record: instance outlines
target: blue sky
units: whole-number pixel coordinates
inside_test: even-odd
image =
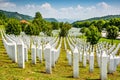
[[[51,17],[59,19],[63,19],[64,18],[78,20],[87,19],[89,18],[102,16],[109,15],[113,15],[120,14],[120,0],[0,0],[0,9],[4,10],[17,12],[28,15],[33,16],[34,16],[37,11],[41,12],[42,16],[45,17]]]

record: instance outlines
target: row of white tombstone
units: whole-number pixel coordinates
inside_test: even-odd
[[[64,37],[64,42],[65,50],[67,50],[66,54],[67,53],[68,64],[72,66],[73,64],[73,75],[76,79],[77,78],[79,77],[79,62],[83,62],[83,67],[86,67],[87,61],[88,59],[90,66],[89,71],[92,72],[94,71],[94,52],[91,51],[91,47],[90,45],[85,43],[80,43],[79,41],[81,40],[77,39],[73,39],[69,38],[65,39]],[[61,46],[62,42],[62,37],[61,39],[57,38],[50,39],[52,38],[45,39],[46,41],[44,42],[48,44],[47,45],[45,44],[42,46],[43,45],[39,44],[39,40],[36,40],[39,38],[36,38],[32,40],[34,41],[31,47],[31,55],[32,63],[35,64],[36,64],[36,58],[38,57],[41,63],[42,61],[42,52],[43,54],[44,52],[44,56],[46,68],[46,72],[48,73],[52,73],[52,67],[55,67],[55,63],[56,63],[59,57],[60,53]],[[2,34],[2,37],[4,45],[6,49],[7,53],[12,60],[13,62],[17,62],[19,67],[21,68],[25,68],[25,61],[28,61],[28,45],[30,48],[30,40],[28,44],[25,39],[23,40],[25,41],[23,44],[23,41],[19,39],[21,38],[16,38],[15,36],[11,36],[4,34]],[[118,51],[120,46],[118,46],[115,50],[114,54],[108,55],[106,52],[112,52],[115,47],[114,46],[110,46],[110,50],[105,52],[105,51],[99,51],[103,46],[99,48],[99,45],[98,47],[98,51],[96,50],[98,65],[99,68],[100,66],[100,71],[101,71],[100,75],[102,80],[107,79],[107,72],[112,73],[115,71],[116,71],[117,65],[120,64],[120,57],[116,57],[115,55],[117,51]],[[71,51],[69,49],[68,51],[67,48],[66,41],[70,47]],[[60,43],[57,49],[56,48],[57,45],[60,40]],[[89,47],[90,49],[90,53],[88,53]],[[38,45],[34,44],[38,42]],[[108,72],[107,69],[107,65],[108,67]],[[24,43],[26,42],[26,44]],[[42,51],[43,49],[43,52]]]
[[[79,59],[80,55],[77,48],[75,48],[73,52],[73,62],[72,60],[72,56],[71,51],[67,50],[67,54],[68,64],[72,66],[73,64],[73,77],[75,78],[79,78]],[[103,54],[101,58],[101,64],[100,68],[101,70],[100,69],[101,73],[100,75],[102,80],[106,80],[107,78],[107,61],[108,57],[107,57],[106,53],[103,53]],[[94,71],[94,54],[93,51],[90,55],[90,61],[89,59],[90,66],[89,71],[92,72]],[[83,66],[85,67],[86,66],[86,62],[85,61],[87,60],[83,60]],[[85,55],[84,58],[86,58]]]
[[[51,74],[52,72],[52,67],[55,67],[55,63],[56,63],[59,57],[61,47],[62,39],[62,37],[59,45],[57,49],[56,49],[53,47],[48,43],[45,48],[44,51],[45,58],[46,72],[47,73]]]
[[[3,32],[1,32],[2,36],[3,43],[7,52],[8,55],[12,61],[18,63],[18,67],[23,68],[25,68],[25,61],[28,61],[28,47],[30,47],[30,39],[28,44],[27,40],[31,38],[27,38],[23,36],[22,37],[18,36],[20,37],[17,36],[17,37],[13,35],[7,35]],[[42,52],[43,54],[42,50],[46,47],[42,47],[42,46],[41,44],[37,44],[36,46],[36,43],[38,38],[36,37],[34,37],[33,42],[35,44],[31,44],[31,63],[36,64],[36,59],[38,56],[39,61],[42,62],[42,55],[43,57]],[[51,39],[49,36],[48,40],[47,38],[45,43],[51,42],[53,44],[52,46],[54,47],[50,47],[51,52],[50,55],[52,52],[52,55],[50,56],[54,57],[50,59],[52,59],[52,64],[53,68],[55,66],[55,62],[58,60],[60,52],[60,50],[62,39],[61,40],[59,45],[57,49],[54,48],[57,46],[59,39],[60,38],[53,38]],[[44,56],[48,57],[49,55],[46,54],[48,53],[44,53]],[[44,44],[42,45],[47,47],[49,45]],[[47,61],[48,58],[46,58],[45,60],[47,63],[48,59]],[[24,40],[24,44],[23,42]],[[54,39],[54,42],[53,40]]]
[[[27,57],[26,59],[27,55],[27,49],[24,45],[23,42],[19,41],[21,42],[16,42],[10,38],[6,35],[3,35],[1,32],[2,36],[3,43],[4,45],[8,55],[12,61],[18,63],[18,66],[21,68],[25,68],[25,61],[27,61]],[[18,56],[18,57],[17,58],[17,56]]]
[[[78,78],[79,76],[79,61],[82,62],[83,62],[83,67],[86,67],[87,59],[89,62],[90,67],[89,65],[89,71],[92,72],[94,71],[94,59],[95,55],[94,57],[94,52],[91,51],[93,49],[90,49],[90,52],[89,54],[87,50],[89,50],[89,49],[85,49],[84,51],[84,47],[82,51],[82,46],[80,49],[80,47],[76,45],[76,47],[73,46],[73,44],[76,44],[72,40],[67,38],[68,39],[64,39],[64,43],[65,49],[67,54],[65,55],[67,55],[68,65],[72,65],[71,66],[73,65],[73,76],[74,78]],[[116,56],[112,54],[110,56],[107,52],[109,51],[107,51],[103,49],[101,49],[100,54],[99,52],[95,52],[97,53],[96,56],[97,54],[98,67],[100,67],[100,77],[102,80],[106,80],[107,78],[107,73],[114,73],[112,72],[116,71],[116,69],[118,65],[119,63],[120,65],[120,56],[117,56],[116,58]],[[114,45],[112,46],[107,47],[107,48],[111,47],[110,48],[109,52],[111,52],[113,51],[115,55],[119,49],[119,44],[115,50],[114,47],[115,49]],[[71,50],[67,50],[66,42],[67,42]],[[109,44],[103,43],[107,45]],[[71,40],[70,42],[68,41]],[[87,47],[90,48],[92,47]],[[73,62],[72,60],[73,57]],[[101,47],[103,48],[103,46]]]

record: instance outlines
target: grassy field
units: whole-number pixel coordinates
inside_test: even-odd
[[[99,40],[99,42],[104,41],[111,43],[112,42],[110,39],[102,38]],[[114,40],[113,41],[113,42],[117,44],[120,43],[120,40],[116,39]]]
[[[2,42],[1,35],[0,36],[0,80],[75,80],[77,79],[74,79],[72,75],[73,75],[73,70],[72,66],[68,66],[68,62],[66,58],[66,53],[64,48],[64,44],[62,40],[62,45],[59,59],[55,66],[55,68],[52,68],[52,74],[46,74],[45,69],[45,64],[44,60],[42,63],[40,63],[37,58],[37,64],[35,65],[31,64],[31,57],[29,52],[29,61],[25,63],[25,69],[18,68],[18,64],[17,63],[13,63],[9,58],[5,50]],[[100,70],[97,66],[96,57],[95,59],[94,72],[92,73],[89,72],[89,65],[87,62],[87,66],[86,68],[82,67],[82,63],[79,64],[79,78],[77,80],[94,80],[92,79],[97,80],[95,79],[99,80],[100,78]],[[108,80],[120,80],[120,64],[117,69],[117,71],[112,74],[108,74]],[[104,39],[100,40],[103,41],[103,40]]]

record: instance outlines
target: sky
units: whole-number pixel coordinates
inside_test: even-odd
[[[0,0],[0,9],[3,10],[9,11],[16,12],[23,14],[32,16],[34,17],[36,12],[40,12],[44,18],[48,18],[65,19],[82,20],[94,17],[99,17],[109,15],[119,15],[120,13],[120,0]]]

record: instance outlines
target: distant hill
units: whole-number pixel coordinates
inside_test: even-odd
[[[33,17],[27,15],[21,14],[17,12],[12,12],[8,11],[0,10],[0,12],[5,14],[7,16],[5,17],[11,18],[15,18],[19,20],[33,20]],[[52,22],[59,22],[54,18],[43,18],[47,21]]]
[[[1,12],[3,13],[7,16],[5,17],[11,18],[15,18],[20,20],[24,19],[25,20],[32,20],[33,18],[33,17],[26,15],[21,14],[17,12],[12,12],[1,10],[0,11]]]
[[[44,18],[46,21],[51,22],[59,22],[54,18]]]
[[[68,19],[64,18],[62,19],[56,19],[60,22],[67,22],[72,23],[77,20],[72,19]]]
[[[89,21],[100,20],[100,19],[107,20],[113,18],[120,18],[120,15],[109,15],[101,17],[96,17],[84,20],[76,21],[74,22],[78,22]]]

